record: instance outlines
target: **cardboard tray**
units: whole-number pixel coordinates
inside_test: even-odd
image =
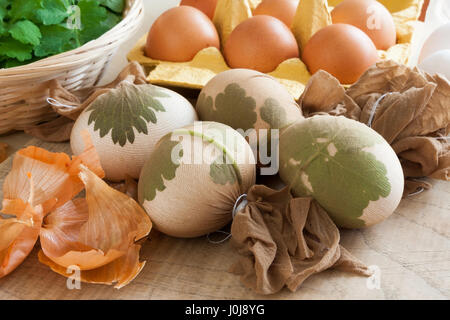
[[[149,70],[148,81],[154,84],[187,88],[200,89],[212,78],[217,74],[229,69],[221,52],[215,47],[206,48],[198,52],[192,61],[181,63],[155,60],[145,56],[144,51],[147,36],[145,34],[128,54],[128,60],[138,62]],[[391,59],[407,65],[413,53],[411,49],[415,31],[420,23],[418,20],[424,0],[398,0],[394,1],[379,0],[392,13],[397,31],[397,44],[386,51],[379,51],[380,59]],[[291,29],[301,49],[315,32],[331,23],[330,11],[342,0],[301,0]],[[216,9],[213,21],[218,31],[222,46],[232,31],[239,23],[252,16],[252,11],[262,0],[219,0]],[[300,96],[311,75],[303,62],[296,57],[282,62],[273,72],[267,73],[280,81],[297,100]]]

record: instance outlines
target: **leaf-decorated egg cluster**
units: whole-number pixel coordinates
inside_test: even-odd
[[[29,63],[53,55],[77,48],[90,41],[99,37],[120,22],[125,5],[125,0],[0,0],[0,68],[9,68]]]

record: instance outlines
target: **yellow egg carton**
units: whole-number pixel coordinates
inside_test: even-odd
[[[155,84],[189,88],[200,89],[212,78],[217,74],[230,69],[226,63],[221,51],[214,47],[206,48],[198,52],[191,62],[170,62],[151,59],[145,55],[144,50],[147,36],[143,36],[128,54],[128,60],[138,62],[149,69],[148,82]],[[381,59],[391,59],[406,65],[411,55],[411,45],[424,0],[379,0],[392,14],[396,26],[397,36],[397,44],[386,51],[378,51]],[[343,0],[300,0],[291,29],[301,49],[316,31],[332,23],[330,11]],[[222,47],[232,31],[238,24],[252,16],[252,10],[263,0],[218,0],[213,22],[220,37]],[[297,100],[303,91],[306,84],[311,76],[305,64],[298,58],[293,58],[282,62],[273,72],[267,73],[281,82]]]

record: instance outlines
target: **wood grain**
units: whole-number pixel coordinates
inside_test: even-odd
[[[38,262],[37,255],[38,245],[20,267],[8,276],[0,280],[0,299],[268,299],[450,299],[450,184],[442,181],[431,181],[434,185],[433,189],[411,198],[403,200],[396,212],[384,222],[371,228],[363,230],[341,230],[342,244],[365,263],[378,266],[381,273],[381,281],[380,288],[368,289],[366,278],[331,270],[310,277],[297,292],[293,293],[286,289],[273,296],[259,296],[242,286],[238,277],[228,271],[230,266],[238,257],[228,241],[220,245],[209,243],[205,237],[194,239],[176,239],[152,231],[150,238],[143,246],[140,257],[148,262],[140,275],[128,286],[120,290],[104,285],[82,284],[80,290],[69,290],[66,286],[66,279]],[[9,144],[16,147],[30,144],[40,146],[53,151],[69,151],[69,145],[44,143],[34,139],[24,142],[27,138],[23,133],[7,140]],[[11,166],[12,157],[0,165],[0,182],[2,183]]]

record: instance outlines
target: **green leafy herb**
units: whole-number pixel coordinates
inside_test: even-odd
[[[32,22],[28,20],[22,20],[15,23],[10,27],[9,32],[14,39],[19,41],[25,44],[30,44],[35,46],[39,44],[42,36],[39,28]]]
[[[39,45],[35,47],[34,52],[37,57],[44,57],[62,52],[76,48],[77,44],[73,36],[74,36],[73,31],[68,29],[63,26],[57,25],[53,25],[49,26],[41,26],[42,37],[41,41]]]
[[[32,58],[32,46],[30,45],[21,43],[21,42],[11,38],[0,38],[0,56],[5,56],[10,58],[14,58],[22,62]]]
[[[69,9],[70,5],[70,1],[66,0],[48,0],[42,2],[42,8],[37,10],[36,15],[38,19],[42,24],[46,25],[52,25],[61,23],[68,17],[70,12]]]
[[[125,2],[124,0],[100,0],[100,3],[111,10],[117,13],[121,13],[124,10]]]
[[[53,55],[77,48],[90,41],[96,39],[116,25],[121,19],[125,4],[125,0],[0,0],[0,68],[6,68],[28,63]]]

